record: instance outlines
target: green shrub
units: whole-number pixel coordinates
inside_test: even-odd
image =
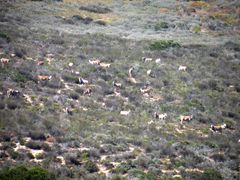
[[[222,180],[223,179],[220,173],[214,169],[206,169],[208,170],[204,171],[202,179],[205,180]]]
[[[29,170],[28,171],[27,179],[32,180],[48,180],[52,179],[50,180],[56,179],[55,175],[52,173],[51,173],[44,169],[37,167],[35,167]]]
[[[129,173],[130,174],[135,177],[136,177],[141,180],[155,180],[156,178],[153,174],[149,172],[147,173],[143,172],[142,170],[134,169],[135,170],[130,170]]]
[[[76,93],[71,93],[69,96],[70,98],[75,100],[79,99],[79,95]]]
[[[156,41],[150,44],[150,50],[161,50],[166,49],[172,47],[180,47],[180,44],[179,43],[174,41],[175,40],[158,40],[160,41]]]
[[[18,167],[17,167],[10,169],[1,170],[0,173],[0,179],[3,180],[10,180],[8,179],[15,180],[52,180],[56,179],[56,178],[54,174],[49,172],[46,170],[39,167],[35,167],[31,169],[27,169],[26,167],[22,166]]]
[[[124,162],[119,165],[114,169],[110,170],[114,173],[119,174],[126,174],[130,169],[135,168],[135,165],[132,164],[132,161],[126,161],[128,162]]]
[[[110,180],[125,180],[126,178],[120,175],[116,175],[112,176],[112,179]]]
[[[85,169],[91,173],[97,172],[98,170],[98,168],[96,164],[90,160],[88,161],[84,164]]]
[[[174,163],[174,164],[176,167],[185,166],[185,162],[181,160],[176,160]]]
[[[30,141],[26,143],[25,146],[31,149],[40,150],[42,148],[42,144],[38,142],[34,141]]]
[[[169,28],[169,24],[166,22],[159,22],[161,23],[157,23],[154,28],[155,28],[155,31],[162,30],[160,29],[165,29]]]
[[[10,38],[6,33],[0,32],[0,38],[6,39],[8,43],[10,40]]]
[[[201,27],[198,25],[197,25],[193,27],[192,32],[196,33],[200,33],[201,31]]]

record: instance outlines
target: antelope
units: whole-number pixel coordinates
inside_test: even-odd
[[[192,115],[188,116],[185,116],[181,115],[180,118],[181,124],[183,124],[183,121],[188,121],[192,120],[193,116]]]
[[[141,93],[145,94],[146,93],[151,93],[149,92],[153,89],[150,87],[142,87],[144,88],[140,88]]]
[[[167,113],[159,114],[156,112],[154,112],[154,118],[158,119],[163,120],[167,118]]]
[[[73,109],[71,109],[67,107],[66,110],[67,114],[72,115],[73,115]]]
[[[137,83],[136,79],[132,76],[132,72],[134,68],[132,66],[129,70],[129,81],[134,84],[138,84]]]
[[[3,66],[4,65],[5,65],[9,63],[11,61],[9,59],[5,58],[1,58],[1,60],[0,60]]]
[[[47,54],[46,57],[47,57],[46,60],[48,63],[50,65],[54,57],[54,55],[52,54]]]
[[[92,89],[91,88],[87,88],[83,93],[85,95],[90,95],[92,93]]]
[[[156,63],[160,63],[161,61],[161,59],[159,58],[155,60]]]
[[[40,75],[38,75],[38,80],[46,81],[47,80],[51,80],[52,76]]]
[[[129,77],[132,77],[132,72],[134,68],[135,67],[131,67],[129,70]]]
[[[154,60],[152,58],[142,57],[142,60],[145,62]]]
[[[147,75],[150,76],[152,71],[150,68],[147,72]]]
[[[90,82],[88,80],[81,78],[79,78],[79,83],[82,84],[88,84]]]
[[[89,60],[89,63],[93,65],[95,64],[96,65],[100,65],[101,61],[98,59],[94,60]]]
[[[223,132],[221,131],[227,127],[227,125],[225,124],[221,125],[211,125],[210,130],[214,132]]]
[[[154,121],[152,120],[148,122],[148,125],[150,125],[154,123]]]
[[[8,97],[12,96],[15,97],[19,97],[20,95],[20,91],[12,89],[8,89],[7,92]]]
[[[122,86],[122,84],[120,83],[116,83],[118,82],[113,81],[113,86],[119,88],[123,87]]]
[[[45,56],[48,58],[54,58],[54,55],[50,53]]]
[[[115,95],[120,97],[121,95],[121,93],[116,89],[114,89],[114,93]]]
[[[38,61],[37,64],[39,66],[44,65],[44,61]]]
[[[129,110],[127,111],[122,111],[121,110],[120,115],[125,115],[125,116],[129,115],[131,111]]]
[[[57,142],[55,138],[53,136],[49,135],[47,135],[47,137],[46,141],[51,144],[54,143],[56,143]]]
[[[187,67],[188,66],[184,66],[180,65],[178,69],[180,71],[186,71]]]
[[[103,63],[98,64],[102,67],[107,68],[108,68],[112,65],[111,64]]]

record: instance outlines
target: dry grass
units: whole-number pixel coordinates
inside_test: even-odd
[[[114,1],[110,0],[65,0],[62,2],[67,3],[75,3],[80,4],[81,2],[82,5],[93,4],[101,3],[104,4],[110,4]]]
[[[198,8],[206,8],[210,5],[208,3],[201,1],[196,1],[191,3],[191,7]]]
[[[64,16],[66,18],[70,18],[74,15],[79,15],[83,17],[89,17],[96,21],[97,20],[105,21],[107,23],[112,23],[114,21],[118,20],[119,18],[118,16],[112,13],[105,14],[101,14],[97,13],[89,12],[82,10],[81,10],[77,7],[72,6],[68,6],[62,5],[61,7],[61,11],[58,11],[60,12],[55,15],[60,16]],[[82,0],[78,2],[83,4],[81,5],[85,5],[87,3],[83,3],[87,1],[82,1]],[[76,1],[73,2],[77,2],[77,0]],[[91,1],[92,0],[88,1],[91,2]],[[71,2],[72,4],[72,1]]]
[[[239,25],[239,19],[234,17],[234,16],[228,13],[220,12],[222,11],[218,11],[213,13],[210,15],[216,19],[218,19],[228,24],[229,25]]]

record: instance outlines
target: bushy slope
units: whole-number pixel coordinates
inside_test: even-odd
[[[238,132],[240,112],[239,105],[240,49],[238,43],[231,41],[221,44],[196,45],[197,43],[183,43],[171,38],[164,40],[125,39],[115,35],[108,35],[103,32],[88,34],[76,34],[58,30],[29,28],[28,17],[15,19],[7,17],[18,5],[1,7],[5,15],[2,21],[3,25],[0,32],[0,58],[10,59],[10,63],[0,66],[0,89],[1,167],[15,166],[22,163],[33,166],[40,165],[53,171],[60,178],[115,178],[162,179],[166,178],[201,179],[213,177],[220,179],[237,179],[238,174],[239,136]],[[227,123],[227,128],[220,133],[214,133],[209,130],[211,124],[222,124]],[[111,67],[90,64],[89,60],[98,59],[105,63],[109,63]],[[188,122],[180,123],[180,115],[193,115],[193,119]],[[7,92],[10,88],[20,91],[20,97],[8,96]],[[154,112],[168,114],[166,119],[154,119]],[[38,79],[38,75],[52,76],[51,80],[43,81]],[[151,88],[149,95],[140,91],[147,87]],[[79,77],[88,80],[88,84],[80,84]],[[186,71],[180,71],[178,66],[186,66]],[[152,61],[144,61],[142,57],[152,58]],[[113,86],[114,82],[121,83],[121,87]],[[39,61],[44,61],[44,65],[37,65]],[[133,68],[131,76],[128,71]],[[86,93],[91,88],[91,94]],[[128,116],[123,114],[129,112]]]

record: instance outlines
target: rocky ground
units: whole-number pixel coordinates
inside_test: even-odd
[[[62,0],[32,0],[6,1],[0,0],[0,55],[1,61],[0,78],[0,166],[2,170],[24,164],[27,167],[39,166],[53,172],[58,179],[205,179],[239,179],[240,134],[239,129],[240,110],[239,106],[240,100],[240,53],[239,30],[240,3],[235,1],[133,0]],[[226,123],[226,127],[219,132],[210,131],[211,125],[222,125]],[[193,116],[190,121],[180,122],[180,116]]]

